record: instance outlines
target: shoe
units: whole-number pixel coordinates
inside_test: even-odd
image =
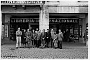
[[[15,48],[18,49],[18,47]]]
[[[60,49],[62,49],[61,47]]]

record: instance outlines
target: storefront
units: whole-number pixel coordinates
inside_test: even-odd
[[[58,30],[61,29],[63,33],[66,33],[67,28],[70,33],[71,35],[72,33],[75,37],[75,40],[79,40],[79,19],[77,18],[53,18],[55,19],[50,19],[50,25],[49,23],[50,27],[51,28],[52,28],[56,30],[58,34]]]
[[[22,17],[21,14],[20,14],[15,15],[14,13],[10,19],[10,39],[12,40],[16,40],[15,37],[16,39],[15,35],[16,37],[16,32],[18,27],[20,27],[22,32],[22,30],[25,30],[30,29],[34,29],[34,31],[37,27],[39,30],[39,14],[38,13],[36,14],[32,13],[34,14],[22,14]]]
[[[61,29],[63,33],[67,30],[65,29],[68,29],[70,33],[74,34],[75,35],[75,39],[79,41],[80,42],[85,40],[83,40],[83,36],[84,34],[86,29],[86,25],[88,22],[88,6],[87,2],[74,2],[78,4],[73,4],[69,5],[68,3],[64,5],[63,2],[59,1],[61,2],[56,2],[58,1],[54,2],[40,1],[41,2],[36,3],[38,2],[34,3],[36,2],[32,3],[28,2],[29,3],[20,2],[16,3],[18,2],[13,2],[12,4],[7,2],[6,4],[6,2],[2,2],[1,8],[2,10],[1,9],[2,15],[2,21],[4,28],[4,34],[3,32],[4,36],[2,37],[7,38],[10,40],[14,40],[15,42],[15,37],[11,37],[14,36],[15,36],[15,32],[19,26],[21,29],[25,29],[27,30],[29,28],[35,29],[37,28],[41,30],[41,32],[44,28],[45,30],[53,28],[57,31],[58,31],[58,29]]]

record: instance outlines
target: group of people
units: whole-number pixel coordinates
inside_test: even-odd
[[[23,45],[25,47],[32,48],[30,47],[36,48],[34,47],[41,48],[46,48],[44,47],[50,48],[48,47],[54,48],[58,48],[62,49],[62,45],[63,33],[62,33],[60,28],[58,31],[59,32],[57,35],[56,31],[53,30],[55,29],[47,29],[47,31],[46,33],[44,28],[42,31],[37,29],[36,30],[32,29],[34,30],[27,29],[27,32],[26,30],[20,31],[20,28],[18,28],[18,30],[16,32],[16,48],[18,48],[22,46]]]

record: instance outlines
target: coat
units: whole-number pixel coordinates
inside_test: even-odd
[[[41,38],[41,33],[38,32],[37,35],[37,40],[40,40]]]
[[[37,38],[37,34],[36,33],[32,33],[32,40],[36,40]]]
[[[46,32],[46,37],[50,38],[51,35],[50,32]]]
[[[45,32],[43,33],[42,31],[41,35],[41,39],[45,39],[46,37],[46,33]]]
[[[57,36],[58,41],[62,41],[63,37],[63,33],[61,32],[62,33],[58,33]]]
[[[54,34],[53,37],[53,43],[56,39],[57,41],[57,34]]]
[[[28,41],[32,39],[32,32],[30,31],[28,32],[26,32],[26,40]]]
[[[22,34],[22,32],[20,31],[16,31],[16,36],[21,36]]]
[[[54,39],[54,32],[51,32],[51,39]]]

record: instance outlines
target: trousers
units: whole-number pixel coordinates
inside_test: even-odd
[[[21,47],[21,36],[16,36],[16,47]]]
[[[62,48],[62,41],[58,41],[58,46],[61,50]]]

